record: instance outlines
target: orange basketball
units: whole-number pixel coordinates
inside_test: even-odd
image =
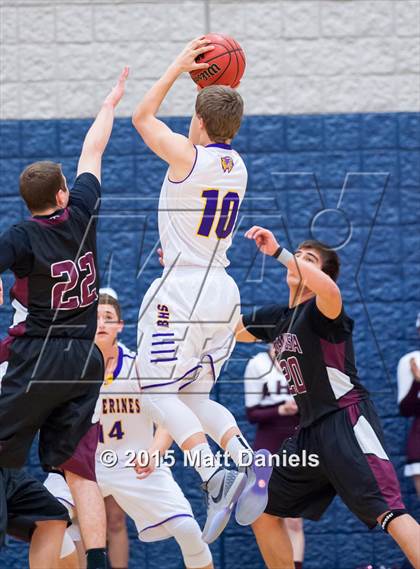
[[[209,69],[191,71],[190,74],[194,82],[203,88],[214,84],[236,87],[239,83],[244,73],[246,64],[245,55],[243,50],[239,43],[231,37],[226,35],[210,33],[204,36],[210,40],[212,45],[214,45],[214,49],[198,56],[196,60],[199,63],[209,63]]]

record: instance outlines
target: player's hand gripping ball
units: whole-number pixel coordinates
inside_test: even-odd
[[[226,35],[210,33],[203,37],[209,40],[214,49],[205,53],[199,55],[196,59],[196,63],[208,63],[209,68],[191,71],[190,74],[194,82],[202,88],[212,85],[224,85],[232,87],[237,87],[245,71],[246,61],[244,51],[237,41],[231,37]]]

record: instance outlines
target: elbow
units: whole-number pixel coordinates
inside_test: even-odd
[[[330,278],[329,280],[328,287],[328,294],[332,300],[336,302],[341,304],[342,299],[341,298],[341,293],[339,288],[336,282]]]
[[[136,113],[135,112],[132,116],[132,124],[137,131],[139,131],[141,123],[141,116]]]
[[[141,108],[137,109],[136,109],[132,116],[132,123],[136,130],[140,131],[142,126],[144,123],[147,116],[147,113]]]

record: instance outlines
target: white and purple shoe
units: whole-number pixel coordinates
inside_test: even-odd
[[[236,507],[235,516],[237,523],[243,526],[250,525],[265,511],[268,500],[268,485],[272,472],[272,467],[270,459],[271,453],[265,449],[259,449],[254,455],[252,464],[244,469],[247,479],[246,485],[237,502]]]
[[[239,496],[240,496],[246,485],[246,475],[235,470],[230,470],[221,468],[202,486],[206,495],[207,509],[207,519],[203,530],[202,537],[203,541],[209,544],[216,540],[226,526]]]

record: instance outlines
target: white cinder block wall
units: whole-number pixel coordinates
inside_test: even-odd
[[[87,117],[92,116],[120,68],[127,63],[133,68],[126,98],[119,111],[121,115],[130,115],[136,101],[182,47],[187,40],[208,30],[232,34],[242,43],[249,61],[242,87],[248,114],[407,111],[420,111],[420,0],[326,0],[228,1],[224,0],[120,1],[92,1],[0,0],[1,13],[0,90],[0,119]],[[189,77],[184,77],[163,107],[164,114],[177,115],[190,114],[195,92]]]

